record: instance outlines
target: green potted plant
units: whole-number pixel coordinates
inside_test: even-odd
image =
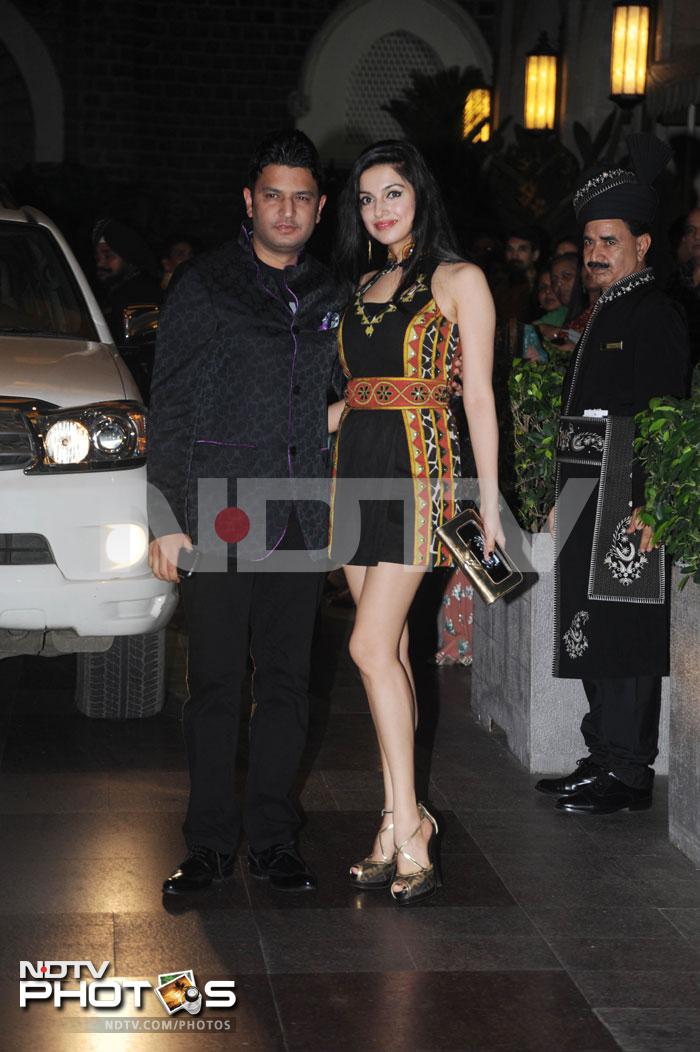
[[[551,360],[546,363],[517,360],[512,367],[509,380],[509,389],[513,426],[514,488],[516,499],[515,515],[523,528],[535,533],[542,529],[554,501],[554,480],[556,439],[561,401],[562,381],[566,366],[565,360]]]
[[[653,525],[655,541],[666,545],[670,554],[681,570],[680,588],[684,587],[690,579],[700,585],[700,370],[696,370],[693,392],[689,399],[653,398],[647,410],[637,416],[639,435],[635,443],[637,454],[644,463],[646,472],[646,504],[642,517],[645,523]]]

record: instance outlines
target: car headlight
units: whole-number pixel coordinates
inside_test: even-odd
[[[133,402],[106,402],[74,409],[33,410],[26,413],[33,431],[37,456],[34,464],[25,470],[25,474],[111,469],[136,466],[145,461],[146,445],[146,415],[143,407]]]
[[[81,422],[73,420],[59,420],[48,428],[44,439],[44,443],[47,455],[50,461],[59,465],[80,463],[85,460],[90,451],[90,436],[88,430]]]

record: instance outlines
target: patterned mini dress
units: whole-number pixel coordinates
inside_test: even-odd
[[[430,567],[452,566],[452,558],[436,536],[436,528],[458,513],[452,481],[460,477],[459,443],[455,419],[450,408],[453,361],[460,345],[457,324],[443,317],[432,294],[431,283],[438,261],[425,261],[412,285],[387,303],[364,303],[364,297],[385,270],[379,272],[357,290],[339,328],[339,355],[347,381],[346,404],[337,433],[332,471],[330,557],[341,563],[368,566],[384,562]]]

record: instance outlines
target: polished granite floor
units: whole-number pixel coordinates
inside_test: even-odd
[[[49,1052],[242,1049],[258,1052],[600,1052],[696,1052],[700,1045],[700,874],[667,842],[663,783],[650,812],[584,819],[557,813],[499,741],[469,717],[469,671],[419,665],[422,718],[418,754],[422,793],[433,803],[441,825],[445,886],[427,905],[399,911],[384,892],[358,894],[345,878],[346,867],[370,845],[380,804],[377,751],[361,688],[345,652],[349,613],[326,608],[315,646],[313,723],[299,792],[305,815],[302,848],[320,877],[317,895],[281,896],[252,881],[240,863],[234,880],[164,909],[159,884],[182,854],[180,824],[188,790],[180,726],[183,638],[172,632],[167,711],[152,720],[120,723],[89,721],[72,709],[73,659],[16,659],[0,663],[0,965],[8,1002],[0,1032],[0,1048],[15,1052],[41,1047]],[[19,960],[109,960],[110,975],[153,980],[157,974],[192,968],[200,985],[211,979],[236,979],[235,1009],[202,1011],[209,1030],[127,1032],[130,1019],[170,1023],[154,997],[140,1014],[129,1005],[119,1013],[35,1003],[22,1012],[17,1006]]]

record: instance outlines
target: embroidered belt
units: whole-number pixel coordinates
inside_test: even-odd
[[[354,409],[403,409],[415,407],[441,409],[446,407],[450,400],[450,390],[444,380],[435,380],[404,377],[360,377],[349,380],[344,398],[348,407]]]
[[[597,465],[602,463],[607,423],[607,417],[584,417],[562,416],[557,439],[557,459],[564,462]]]

